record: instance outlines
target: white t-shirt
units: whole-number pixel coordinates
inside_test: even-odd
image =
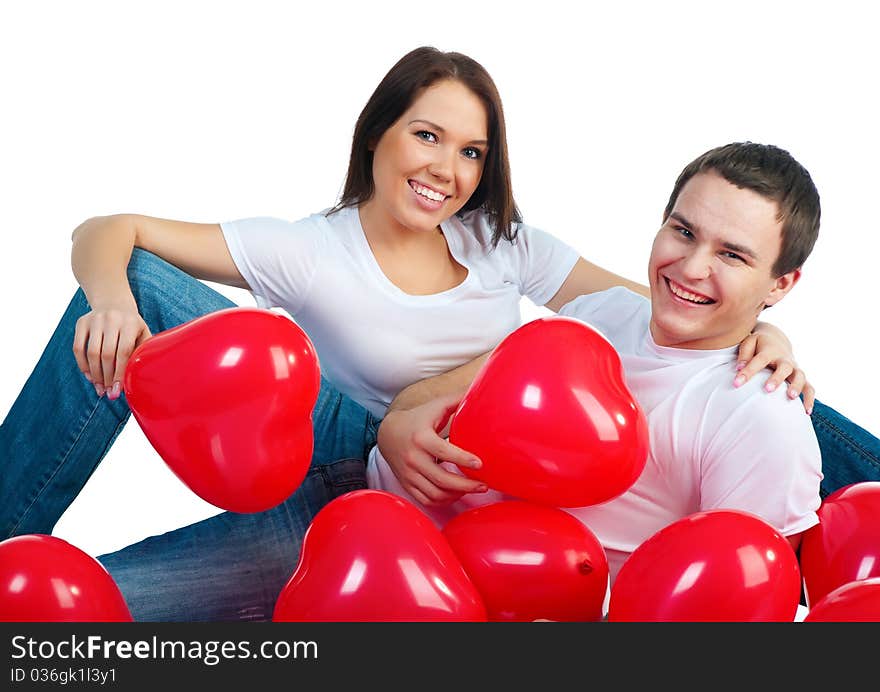
[[[765,378],[755,376],[739,388],[733,386],[737,346],[719,350],[691,350],[657,346],[650,333],[650,301],[624,288],[616,288],[575,299],[563,307],[559,314],[580,319],[605,334],[621,357],[627,386],[646,414],[650,437],[650,452],[644,471],[634,485],[621,496],[599,505],[565,509],[592,530],[606,549],[612,583],[625,558],[644,541],[665,526],[698,511],[721,508],[745,510],[763,518],[784,535],[796,534],[818,523],[819,485],[822,478],[820,452],[813,428],[800,401],[787,399],[784,386],[769,394],[762,389]],[[427,513],[439,527],[461,511],[507,498],[498,492],[471,494],[444,508],[424,508],[405,492],[377,448],[372,449],[368,469],[368,485],[404,495]]]
[[[416,381],[448,371],[494,348],[506,335],[521,324],[520,300],[523,295],[542,306],[554,296],[577,261],[578,253],[567,244],[542,231],[522,224],[514,244],[502,239],[494,250],[491,244],[491,230],[486,214],[478,210],[440,224],[452,257],[469,271],[463,283],[437,294],[413,296],[403,292],[384,275],[368,244],[356,208],[346,208],[328,217],[322,212],[294,222],[273,218],[252,218],[220,224],[233,259],[262,308],[283,308],[306,331],[315,346],[323,375],[343,392],[380,417],[400,390]]]

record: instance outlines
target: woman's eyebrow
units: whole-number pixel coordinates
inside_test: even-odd
[[[443,127],[431,121],[419,118],[409,121],[408,125],[419,123],[425,124],[441,133],[445,133],[447,131]],[[469,141],[468,144],[488,145],[488,139],[475,139]]]

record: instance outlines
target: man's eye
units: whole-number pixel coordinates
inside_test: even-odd
[[[678,226],[673,229],[684,237],[687,238],[693,238],[692,232],[686,228]]]
[[[726,251],[721,254],[726,257],[741,262],[745,262],[744,258],[737,254],[729,251]]]
[[[423,140],[427,142],[434,143],[438,140],[435,134],[429,131],[424,130],[416,132],[416,136]]]
[[[471,159],[475,160],[479,160],[482,156],[482,151],[474,147],[467,147],[462,152],[465,157]]]

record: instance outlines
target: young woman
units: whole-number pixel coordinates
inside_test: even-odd
[[[303,533],[317,510],[336,495],[365,486],[363,461],[376,439],[379,420],[395,395],[410,383],[472,364],[520,323],[520,296],[556,310],[575,296],[622,284],[641,292],[648,290],[588,263],[566,244],[539,230],[522,224],[511,191],[503,113],[495,85],[482,67],[467,56],[420,47],[403,57],[379,84],[357,121],[345,189],[337,207],[292,223],[275,219],[249,219],[223,224],[196,224],[130,215],[89,219],[73,232],[72,264],[80,286],[41,358],[0,429],[0,538],[25,533],[49,533],[99,462],[130,415],[119,383],[132,350],[152,334],[232,304],[198,279],[251,289],[262,307],[283,306],[310,335],[319,354],[325,376],[314,412],[315,448],[310,474],[294,495],[276,508],[257,514],[224,513],[100,558],[121,588],[136,620],[268,620],[279,592],[295,566]],[[790,393],[796,396],[806,386],[802,373],[794,367],[786,338],[765,324],[764,335],[743,342],[747,377],[771,362],[775,385],[791,375]],[[466,479],[427,479],[442,494],[474,491],[478,484]],[[449,321],[473,326],[470,337],[451,342],[446,336]]]

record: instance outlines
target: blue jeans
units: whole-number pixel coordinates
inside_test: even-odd
[[[365,487],[365,457],[375,441],[379,421],[358,404],[344,396],[323,380],[313,415],[315,447],[310,472],[296,492],[281,505],[261,513],[241,514],[227,512],[99,557],[118,584],[136,620],[165,621],[270,620],[277,596],[295,568],[304,531],[321,506],[345,492]],[[82,291],[76,293],[37,365],[0,429],[0,539],[27,533],[48,533],[82,488],[130,416],[124,396],[115,401],[99,398],[79,370],[71,351],[76,320],[89,309]],[[154,334],[204,314],[234,305],[228,299],[152,254],[135,248],[127,275],[142,315]],[[880,479],[880,440],[832,409],[816,401],[812,418],[823,455],[823,495],[852,482]]]
[[[283,504],[261,513],[241,514],[227,512],[98,558],[114,577],[137,621],[270,619],[275,599],[297,563],[301,537],[316,512],[334,496],[365,486],[365,460],[375,441],[379,420],[323,379],[313,412],[314,448],[311,467],[304,482]],[[0,540],[19,534],[49,533],[87,481],[131,415],[124,396],[114,401],[99,397],[77,367],[72,348],[76,320],[90,309],[81,289],[74,296],[39,361],[0,427]],[[234,306],[227,298],[154,255],[135,248],[128,269],[128,278],[141,314],[154,334],[210,312]]]
[[[824,477],[820,489],[823,498],[841,487],[860,481],[880,481],[880,440],[835,410],[816,400],[812,416],[812,420],[821,450]]]

